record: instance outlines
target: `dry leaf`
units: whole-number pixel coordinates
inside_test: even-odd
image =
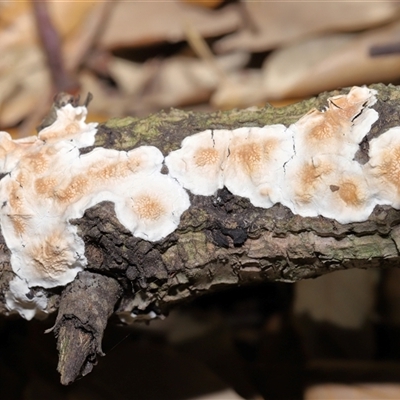
[[[190,4],[207,8],[214,8],[222,4],[224,0],[180,0],[181,2]]]
[[[389,82],[400,77],[400,55],[393,55],[377,57],[371,57],[368,52],[373,45],[393,43],[394,39],[400,37],[400,22],[397,21],[387,26],[371,30],[358,34],[334,34],[330,36],[312,38],[276,51],[266,60],[264,67],[264,93],[267,99],[279,99],[283,98],[313,95],[326,90],[330,90],[342,87],[380,82]]]
[[[44,99],[49,95],[51,86],[49,74],[45,66],[45,61],[41,52],[37,47],[17,46],[13,52],[8,52],[3,55],[2,61],[0,67],[0,125],[6,127],[12,126],[18,123],[37,107],[39,97]]]
[[[32,7],[30,2],[20,2],[0,1],[1,18],[0,23],[0,49],[4,50],[8,49],[17,44],[28,44],[37,43],[36,24],[32,11]],[[86,2],[62,2],[55,0],[46,1],[50,16],[55,27],[62,37],[72,34],[83,22],[88,14],[97,6],[96,1]]]
[[[245,69],[230,73],[227,78],[221,81],[212,96],[210,100],[211,105],[216,109],[221,109],[244,108],[262,103],[265,98],[263,88],[263,78],[260,70],[256,69]]]
[[[126,97],[122,96],[116,88],[112,88],[102,82],[99,78],[88,71],[82,71],[79,78],[82,93],[87,93],[89,92],[94,96],[90,104],[90,109],[92,113],[110,117],[115,116],[127,116],[122,114],[126,109]]]
[[[289,42],[312,34],[336,31],[356,31],[378,25],[394,18],[399,8],[396,3],[386,2],[355,2],[350,0],[337,2],[333,2],[329,0],[306,2],[300,0],[288,2],[276,2],[247,0],[243,2],[242,9],[237,10],[242,16],[243,27],[239,32],[220,40],[214,47],[217,52],[226,52],[239,49],[258,52],[272,49]]]
[[[206,61],[185,57],[175,57],[164,61],[160,66],[159,70],[152,83],[151,88],[136,105],[136,107],[146,107],[151,110],[169,107],[180,107],[192,104],[197,104],[208,101],[211,95],[221,82],[221,70],[228,76],[232,72],[242,68],[248,62],[248,55],[241,53],[234,53],[229,55],[217,57],[215,60],[218,67],[218,71]]]
[[[116,57],[111,57],[108,66],[110,76],[114,79],[122,94],[133,95],[137,95],[140,90],[142,90],[143,86],[145,83],[146,64],[142,64],[136,63],[120,58]]]
[[[30,2],[13,2],[1,1],[0,6],[1,15],[0,26],[0,49],[2,56],[0,63],[0,126],[5,127],[13,126],[32,114],[32,124],[37,123],[36,119],[44,117],[40,114],[45,110],[39,110],[39,104],[43,105],[47,111],[46,102],[51,103],[51,90],[52,86],[47,63],[36,33],[36,23]],[[97,6],[96,2],[67,2],[51,1],[47,3],[52,22],[64,40],[68,44],[69,38],[74,36],[93,9]],[[82,52],[76,53],[82,48],[75,45],[68,50],[67,58],[77,60]]]
[[[104,48],[111,49],[116,48],[141,46],[168,41],[169,42],[176,42],[185,40],[185,25],[189,24],[204,37],[216,36],[234,31],[239,23],[239,17],[233,7],[225,7],[219,10],[212,10],[189,5],[175,0],[162,2],[146,2],[138,1],[120,2],[115,4],[103,34],[100,38],[99,45]]]

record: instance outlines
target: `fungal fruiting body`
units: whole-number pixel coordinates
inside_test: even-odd
[[[280,201],[281,197],[281,190],[284,179],[284,166],[293,156],[293,140],[292,135],[289,129],[282,125],[273,125],[260,128],[241,128],[233,131],[229,147],[229,156],[226,162],[226,167],[224,171],[224,184],[233,194],[249,198],[253,205],[261,207],[267,208]]]
[[[370,107],[376,102],[375,91],[367,88],[353,87],[348,95],[336,96],[330,99],[328,108],[324,111],[312,110],[294,124],[288,127],[281,125],[271,125],[258,128],[241,128],[230,131],[210,130],[185,138],[180,149],[169,154],[165,161],[171,175],[194,194],[211,195],[224,186],[234,194],[248,198],[253,205],[266,208],[278,203],[288,206],[294,213],[306,217],[322,216],[335,219],[342,223],[347,223],[366,220],[377,204],[388,204],[377,193],[371,181],[372,175],[367,173],[368,168],[353,160],[360,144],[378,117],[378,113]],[[203,164],[199,164],[198,160],[205,150],[212,155],[214,162],[207,165],[207,175]],[[212,141],[222,136],[224,140]],[[196,179],[202,177],[201,182]]]
[[[348,94],[330,98],[325,111],[312,110],[291,126],[271,125],[260,127],[245,127],[232,130],[207,130],[184,138],[180,149],[173,151],[165,158],[158,148],[144,145],[128,152],[97,148],[81,156],[79,149],[95,144],[96,124],[85,124],[86,108],[68,105],[58,110],[56,121],[33,137],[15,141],[5,132],[0,132],[0,173],[7,174],[0,180],[0,219],[3,236],[11,253],[11,263],[15,276],[6,295],[7,306],[29,319],[39,312],[45,312],[48,305],[44,289],[67,284],[87,265],[83,242],[76,229],[69,221],[83,216],[85,210],[103,201],[112,201],[115,205],[115,213],[121,224],[135,236],[150,241],[160,240],[175,230],[179,224],[182,213],[190,207],[188,191],[196,195],[211,196],[225,186],[232,194],[248,198],[254,206],[268,208],[280,202],[294,213],[306,217],[322,216],[335,219],[342,224],[366,220],[377,204],[388,204],[400,209],[400,128],[393,128],[370,141],[369,160],[364,166],[355,160],[356,153],[379,114],[370,107],[376,102],[376,92],[367,88],[353,87]],[[168,174],[160,173],[164,163],[168,169]]]
[[[224,183],[223,175],[224,165],[228,156],[229,143],[231,135],[231,131],[227,130],[207,130],[188,137],[183,140],[181,149],[171,152],[166,159],[166,164],[171,174],[177,181],[194,194],[207,196],[212,195],[219,189],[223,189]]]
[[[398,209],[400,208],[400,127],[393,127],[378,137],[371,140],[369,153],[370,159],[367,166],[368,170],[368,174],[372,177],[372,181],[374,186],[378,191],[379,202],[383,204],[389,204]]]
[[[336,220],[341,223],[346,223],[367,220],[377,203],[378,199],[367,178],[363,172],[363,168],[358,162],[349,160],[341,156],[329,154],[311,157],[308,159],[294,160],[288,165],[287,176],[293,184],[286,186],[286,198],[282,200],[282,204],[286,205],[295,213],[305,217],[315,217],[319,215]]]
[[[32,287],[50,288],[67,284],[87,265],[83,240],[77,235],[77,228],[69,223],[71,219],[82,217],[86,209],[103,201],[113,201],[118,220],[136,236],[151,241],[159,240],[175,230],[179,223],[181,214],[189,207],[189,195],[171,176],[160,174],[164,157],[157,148],[146,145],[128,152],[98,148],[86,154],[80,155],[79,148],[93,145],[96,132],[96,124],[85,124],[86,108],[67,105],[58,111],[58,118],[52,125],[39,132],[38,137],[13,142],[7,133],[0,137],[0,150],[4,155],[1,172],[8,174],[0,181],[1,226],[3,235],[11,252],[11,264],[16,276],[6,297],[8,308],[17,310],[26,318],[32,318],[36,308],[45,309],[46,299],[44,295],[26,296]]]

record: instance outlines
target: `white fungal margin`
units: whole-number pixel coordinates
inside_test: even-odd
[[[35,317],[40,319],[45,318],[47,314],[46,310],[48,301],[46,295],[43,290],[35,290],[34,295],[30,289],[26,280],[19,277],[20,276],[15,276],[9,283],[9,290],[5,294],[6,305],[9,310],[17,312],[26,320],[30,320]]]
[[[96,127],[98,123],[91,123],[87,124],[85,121],[87,114],[87,108],[83,106],[74,107],[70,104],[68,104],[57,110],[57,117],[55,122],[51,125],[41,130],[38,134],[38,138],[43,141],[48,143],[51,142],[57,142],[60,140],[69,140],[71,143],[79,148],[90,146],[94,144],[94,138],[97,131]]]

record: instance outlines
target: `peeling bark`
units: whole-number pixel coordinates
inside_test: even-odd
[[[53,329],[57,338],[57,348],[59,352],[59,361],[57,369],[61,376],[61,383],[67,385],[80,376],[84,376],[90,372],[95,364],[98,355],[104,355],[101,349],[102,338],[108,319],[113,312],[115,304],[121,294],[121,287],[115,279],[86,271],[83,271],[62,293],[56,322]]]
[[[254,208],[247,199],[234,196],[224,188],[214,196],[190,196],[191,206],[183,215],[178,229],[164,239],[153,243],[134,237],[119,222],[115,215],[112,203],[105,202],[88,209],[82,219],[73,221],[84,241],[90,270],[82,273],[59,294],[58,290],[48,289],[49,312],[59,310],[55,329],[60,355],[59,367],[62,383],[67,384],[91,371],[97,355],[101,354],[101,339],[109,316],[115,311],[124,315],[147,316],[166,312],[174,305],[207,292],[234,285],[246,285],[266,281],[280,281],[291,282],[314,277],[340,269],[355,268],[384,268],[398,265],[400,242],[400,212],[387,206],[377,206],[368,221],[343,225],[328,218],[302,218],[279,204],[269,209]],[[128,150],[141,145],[155,145],[166,155],[179,147],[183,137],[207,129],[233,128],[280,123],[287,125],[293,123],[313,107],[323,108],[327,98],[343,92],[336,91],[280,109],[268,107],[254,111],[248,110],[203,114],[173,110],[169,113],[161,112],[143,119],[132,118],[114,119],[100,126],[95,145],[120,150]],[[363,143],[357,156],[359,160],[366,160],[369,141],[391,127],[400,125],[400,90],[395,86],[373,85],[378,91],[378,102],[374,107],[380,116]],[[9,263],[9,254],[0,235],[0,313],[6,313],[4,294],[13,275]],[[85,148],[82,152],[89,152],[93,148]]]

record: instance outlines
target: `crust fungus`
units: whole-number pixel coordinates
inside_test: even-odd
[[[11,252],[11,265],[17,277],[11,282],[7,302],[9,310],[16,310],[27,319],[35,314],[35,307],[42,310],[46,308],[45,295],[34,292],[31,299],[27,295],[32,287],[50,288],[67,284],[87,265],[83,240],[78,236],[76,227],[70,224],[69,220],[82,217],[86,209],[102,201],[111,201],[115,203],[116,214],[121,223],[136,236],[151,241],[159,240],[175,230],[179,223],[181,214],[189,207],[189,199],[185,190],[171,177],[160,173],[164,157],[156,147],[143,146],[127,152],[99,148],[80,156],[79,148],[93,144],[97,124],[85,124],[86,108],[74,107],[69,104],[58,111],[58,118],[52,125],[40,131],[37,137],[15,142],[7,133],[0,134],[0,150],[3,156],[2,170],[8,173],[0,182],[0,217],[3,235]]]
[[[304,216],[331,216],[343,222],[357,221],[369,215],[376,203],[369,194],[366,183],[362,177],[361,166],[353,159],[362,140],[378,117],[378,113],[369,107],[376,103],[375,91],[367,88],[353,87],[348,94],[333,97],[328,100],[329,104],[325,111],[311,110],[296,123],[287,128],[282,125],[272,125],[259,128],[240,128],[232,131],[222,130],[208,130],[185,138],[180,149],[172,152],[166,158],[166,164],[172,177],[193,193],[199,195],[211,195],[224,186],[234,194],[249,198],[253,205],[266,208],[278,202],[290,207],[292,211]],[[337,198],[337,207],[332,210],[321,205],[321,197],[329,204]],[[349,194],[352,186],[359,200],[351,202],[345,193]],[[354,217],[346,215],[347,206]],[[336,191],[331,191],[330,187],[341,187]],[[346,181],[338,179],[346,174]]]
[[[213,195],[219,189],[225,186],[234,194],[249,198],[253,205],[264,207],[270,207],[280,200],[280,188],[283,177],[283,166],[293,155],[293,143],[292,134],[284,125],[273,125],[264,127],[240,128],[232,131],[224,130],[208,130],[185,138],[180,149],[172,152],[165,159],[170,175],[194,194],[201,195]]]
[[[79,148],[94,145],[94,138],[97,131],[96,129],[97,123],[91,123],[87,124],[85,121],[87,114],[87,108],[83,106],[74,107],[72,104],[68,104],[57,110],[57,118],[55,122],[49,126],[41,130],[38,134],[38,138],[43,141],[48,143],[53,142],[57,142],[61,139],[68,140],[73,144]]]
[[[174,178],[184,187],[192,192],[193,194],[206,196],[215,194],[217,190],[223,188],[224,184],[224,179],[223,170],[228,154],[229,143],[231,135],[231,131],[227,130],[206,130],[206,131],[195,134],[184,139],[180,149],[172,152],[165,158],[165,162],[169,170],[170,175]]]
[[[287,180],[291,182],[291,186],[287,185],[286,195],[283,204],[289,207],[293,212],[302,216],[314,217],[320,215],[338,220],[341,224],[366,220],[378,202],[374,191],[368,183],[363,171],[362,167],[359,163],[337,155],[321,155],[313,157],[308,160],[297,160],[290,165],[287,170]]]
[[[370,141],[369,156],[369,161],[365,166],[366,175],[370,177],[374,186],[377,190],[377,195],[381,204],[389,204],[398,209],[400,208],[400,127],[395,127],[390,129],[376,138]]]
[[[45,318],[47,313],[42,310],[46,310],[48,301],[44,291],[39,289],[34,291],[29,288],[25,279],[22,279],[16,275],[9,285],[9,291],[5,293],[6,304],[9,309],[17,311],[21,316],[27,320],[30,320],[34,317],[41,318]]]
[[[122,224],[136,236],[146,240],[153,241],[159,240],[171,233],[178,227],[181,215],[190,205],[189,196],[179,183],[169,176],[160,174],[155,174],[151,176],[142,172],[135,179],[135,184],[129,190],[130,196],[126,197],[123,206],[116,202],[116,214]]]
[[[375,91],[364,87],[353,87],[347,95],[336,96],[327,100],[329,104],[326,110],[321,112],[315,109],[311,110],[297,122],[290,127],[294,134],[295,146],[295,150],[297,154],[305,156],[311,156],[323,154],[337,154],[352,160],[358,148],[359,143],[369,131],[372,125],[378,118],[378,114],[375,110],[368,108],[376,102]]]
[[[287,206],[295,213],[304,216],[314,217],[318,215],[335,219],[339,222],[344,223],[360,221],[367,219],[378,201],[373,189],[364,176],[364,171],[362,167],[354,158],[360,143],[378,117],[378,113],[369,107],[376,102],[375,91],[365,88],[353,87],[347,95],[336,96],[328,99],[329,105],[327,110],[323,112],[312,110],[289,128],[293,131],[295,154],[285,167],[285,188],[282,203]]]
[[[289,129],[282,125],[272,125],[261,128],[241,128],[233,131],[229,146],[229,155],[225,165],[224,176],[224,184],[233,194],[249,198],[253,205],[266,208],[270,207],[274,204],[281,201],[281,189],[283,184],[284,174],[284,166],[293,155],[293,134]]]

